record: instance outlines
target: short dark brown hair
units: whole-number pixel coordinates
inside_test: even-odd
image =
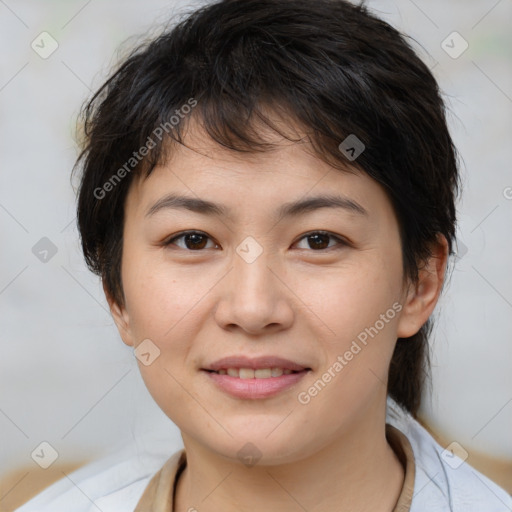
[[[259,136],[254,120],[261,119],[288,140],[263,114],[263,105],[285,114],[303,128],[318,157],[336,167],[345,168],[349,162],[385,187],[398,218],[402,247],[404,275],[417,282],[419,266],[431,256],[431,246],[439,232],[447,238],[451,255],[455,234],[456,213],[455,202],[459,184],[457,154],[447,127],[445,107],[437,82],[426,65],[419,59],[405,36],[362,6],[343,0],[222,0],[198,9],[154,39],[138,45],[83,108],[84,142],[74,169],[83,164],[76,214],[85,259],[90,269],[101,277],[108,293],[118,304],[124,304],[121,269],[125,199],[134,175],[149,176],[156,164],[165,163],[169,139],[183,143],[183,130],[190,118],[199,119],[210,137],[225,148],[241,152],[267,151],[271,146]],[[397,340],[389,371],[388,394],[416,416],[429,367],[428,340],[432,325],[430,318],[413,337]],[[366,147],[356,160],[348,162],[339,145],[350,135],[355,135]],[[189,116],[180,115],[184,105],[195,105]],[[137,149],[151,146],[142,159]],[[154,136],[163,125],[166,133],[160,138]],[[179,123],[169,121],[180,114]]]

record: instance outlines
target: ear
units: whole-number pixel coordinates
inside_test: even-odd
[[[438,234],[437,240],[431,247],[432,255],[426,264],[419,271],[418,283],[414,284],[410,283],[398,324],[397,337],[404,338],[410,337],[417,333],[426,322],[433,311],[441,293],[445,277],[446,267],[448,259],[448,244],[446,239],[443,235]]]
[[[134,346],[134,343],[131,331],[129,316],[125,306],[120,305],[115,301],[106,287],[105,283],[103,282],[103,288],[109,307],[111,313],[120,335],[124,343],[129,346]]]

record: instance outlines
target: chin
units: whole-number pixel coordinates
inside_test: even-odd
[[[239,430],[234,430],[232,425],[226,425],[226,429],[234,436],[223,435],[214,439],[210,437],[201,442],[207,449],[228,460],[241,463],[248,467],[256,465],[273,466],[295,462],[315,452],[318,447],[313,446],[318,440],[304,441],[304,446],[302,446],[301,440],[295,430],[288,427],[279,432],[279,426],[275,431],[258,429],[253,423],[253,429]],[[289,439],[295,439],[292,444]]]

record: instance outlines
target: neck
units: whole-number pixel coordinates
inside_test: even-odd
[[[174,512],[214,512],[220,510],[224,512],[233,512],[245,509],[255,512],[266,512],[270,509],[285,512],[295,512],[301,508],[310,512],[359,511],[392,512],[400,494],[404,479],[403,467],[385,438],[385,411],[380,417],[361,422],[340,434],[333,436],[333,441],[311,455],[287,464],[246,467],[238,461],[233,461],[221,456],[183,435],[188,464],[177,483]]]

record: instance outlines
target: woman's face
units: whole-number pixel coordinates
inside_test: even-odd
[[[113,314],[125,343],[136,348],[141,374],[155,401],[187,438],[212,451],[233,458],[252,454],[268,464],[298,460],[323,448],[369,416],[383,413],[388,367],[397,337],[410,336],[419,329],[401,307],[408,291],[403,282],[401,248],[397,219],[382,186],[364,174],[337,171],[295,144],[288,143],[269,153],[245,155],[231,152],[191,131],[186,142],[203,154],[179,146],[166,166],[156,168],[147,180],[134,180],[126,200],[122,270],[125,304]]]

